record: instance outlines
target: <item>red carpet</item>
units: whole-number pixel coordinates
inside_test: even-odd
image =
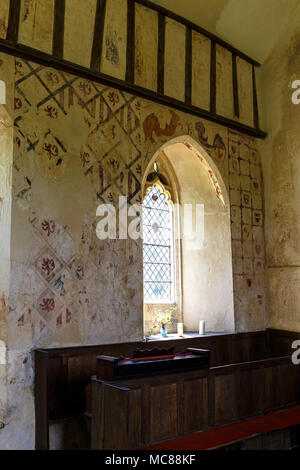
[[[207,450],[248,438],[256,434],[269,432],[283,429],[300,424],[300,405],[290,409],[278,412],[272,412],[265,416],[246,420],[241,422],[205,431],[180,438],[167,441],[157,444],[141,448],[144,450]]]

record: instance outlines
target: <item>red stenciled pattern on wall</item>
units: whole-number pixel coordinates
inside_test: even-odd
[[[126,93],[54,70],[23,61],[16,61],[16,97],[23,105],[15,111],[15,168],[24,183],[28,175],[23,172],[23,157],[28,153],[33,161],[46,159],[49,166],[40,169],[41,177],[50,175],[55,184],[64,184],[65,171],[77,165],[92,190],[96,204],[111,202],[116,204],[120,195],[126,195],[130,203],[141,202],[141,181],[148,163],[160,146],[177,136],[190,135],[210,154],[227,185],[229,179],[232,221],[233,257],[237,319],[246,315],[255,319],[257,306],[263,313],[264,295],[261,284],[261,271],[264,264],[264,250],[262,230],[263,214],[260,206],[262,185],[259,175],[260,164],[255,147],[255,141],[231,132],[224,128],[146,101]],[[22,301],[16,310],[16,322],[25,315],[21,326],[31,324],[35,343],[63,328],[82,322],[84,331],[94,340],[93,331],[110,331],[112,323],[108,311],[117,312],[117,323],[124,317],[128,336],[137,324],[129,315],[133,300],[138,294],[138,283],[130,286],[130,275],[125,274],[129,284],[119,285],[120,273],[131,269],[136,271],[140,254],[137,246],[133,255],[126,246],[104,245],[100,250],[95,233],[95,217],[83,222],[82,239],[75,242],[70,228],[61,226],[59,221],[33,213],[30,197],[30,186],[23,184],[15,199],[29,208],[34,241],[28,268],[32,274],[33,294]],[[48,312],[42,311],[43,299],[54,300],[55,308]],[[214,175],[209,174],[218,196],[223,195]],[[36,131],[31,124],[41,117],[43,128]],[[113,295],[114,289],[125,292],[121,302]],[[73,133],[74,115],[78,118],[74,130],[81,129],[81,133]],[[243,297],[248,300],[245,305],[240,305]],[[111,297],[111,302],[106,302],[106,297]],[[127,265],[121,265],[123,258]],[[109,288],[110,296],[105,295]]]
[[[250,324],[252,318],[256,320],[258,311],[261,316],[262,328],[264,327],[265,305],[264,271],[265,261],[265,252],[263,226],[263,218],[262,179],[260,161],[254,140],[230,131],[229,136],[229,180],[231,207],[234,287],[235,312],[238,329],[250,330],[254,325]],[[243,323],[246,312],[247,324]]]

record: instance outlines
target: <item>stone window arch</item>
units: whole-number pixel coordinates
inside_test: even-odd
[[[177,305],[177,311],[170,332],[176,332],[176,322],[183,322],[185,331],[199,332],[199,320],[206,320],[207,331],[214,332],[235,332],[233,290],[230,202],[226,186],[215,162],[202,146],[189,136],[182,136],[171,140],[162,146],[155,154],[150,162],[144,175],[143,184],[143,197],[148,189],[157,179],[154,169],[154,162],[157,162],[158,172],[166,181],[158,181],[170,195],[174,208],[175,231],[178,238],[174,247],[174,255],[176,259],[176,293],[173,305]],[[185,208],[187,204],[203,205],[203,217],[204,233],[202,246],[194,245],[185,240],[183,225]],[[170,309],[170,304],[161,305],[149,304],[144,298],[144,328],[145,332],[149,331],[154,314],[159,310]]]

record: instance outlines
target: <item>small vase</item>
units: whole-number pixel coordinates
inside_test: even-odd
[[[162,337],[166,337],[168,333],[167,326],[165,324],[161,324],[161,328],[160,333]]]

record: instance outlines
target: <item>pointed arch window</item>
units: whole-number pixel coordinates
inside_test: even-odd
[[[148,187],[143,203],[143,245],[144,267],[144,299],[146,303],[172,303],[175,297],[174,278],[174,244],[173,221],[173,205],[169,194],[156,177],[156,182]]]

